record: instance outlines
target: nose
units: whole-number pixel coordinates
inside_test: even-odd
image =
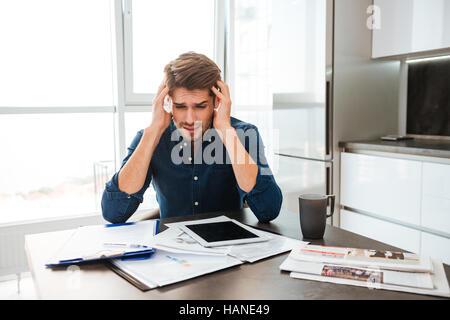
[[[189,126],[193,126],[194,124],[195,118],[195,114],[193,108],[188,108],[185,121],[186,121],[186,122]]]

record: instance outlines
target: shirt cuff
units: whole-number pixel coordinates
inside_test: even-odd
[[[118,176],[119,172],[117,172],[112,178],[111,180],[106,183],[106,189],[105,187],[106,195],[106,196],[108,200],[121,199],[129,199],[133,198],[137,199],[141,204],[143,201],[143,195],[138,192],[133,194],[129,194],[120,190],[118,187]]]
[[[271,174],[261,174],[261,166],[258,166],[258,169],[257,176],[255,184],[252,189],[248,192],[243,191],[237,184],[237,186],[240,193],[242,197],[248,196],[246,197],[251,197],[260,193],[263,193],[270,185],[272,179],[271,178]],[[268,173],[264,170],[270,170],[268,167],[266,168],[262,168],[262,173]]]

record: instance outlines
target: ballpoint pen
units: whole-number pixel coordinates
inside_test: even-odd
[[[120,247],[123,248],[149,248],[148,246],[144,245],[135,244],[119,243],[104,243],[104,246]]]

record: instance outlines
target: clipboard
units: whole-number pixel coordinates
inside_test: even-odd
[[[47,267],[61,266],[101,260],[116,259],[130,260],[133,259],[147,259],[155,252],[154,248],[148,245],[153,237],[158,232],[159,224],[159,220],[147,220],[149,221],[134,222],[115,224],[100,225],[80,227],[74,230],[71,236],[65,243],[48,261],[45,265]],[[104,247],[107,242],[124,243],[138,243],[143,244],[138,246],[114,247]]]

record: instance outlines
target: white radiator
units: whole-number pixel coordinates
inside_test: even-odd
[[[0,277],[6,275],[29,271],[27,257],[26,258],[24,238],[26,234],[31,234],[55,231],[76,228],[84,225],[101,224],[105,223],[100,213],[97,214],[77,217],[73,217],[62,219],[53,219],[37,222],[27,222],[15,224],[0,225]]]
[[[0,276],[2,276],[10,274],[23,272],[28,270],[26,258],[24,248],[24,235],[22,230],[14,230],[10,227],[5,230],[7,228],[0,228]]]

